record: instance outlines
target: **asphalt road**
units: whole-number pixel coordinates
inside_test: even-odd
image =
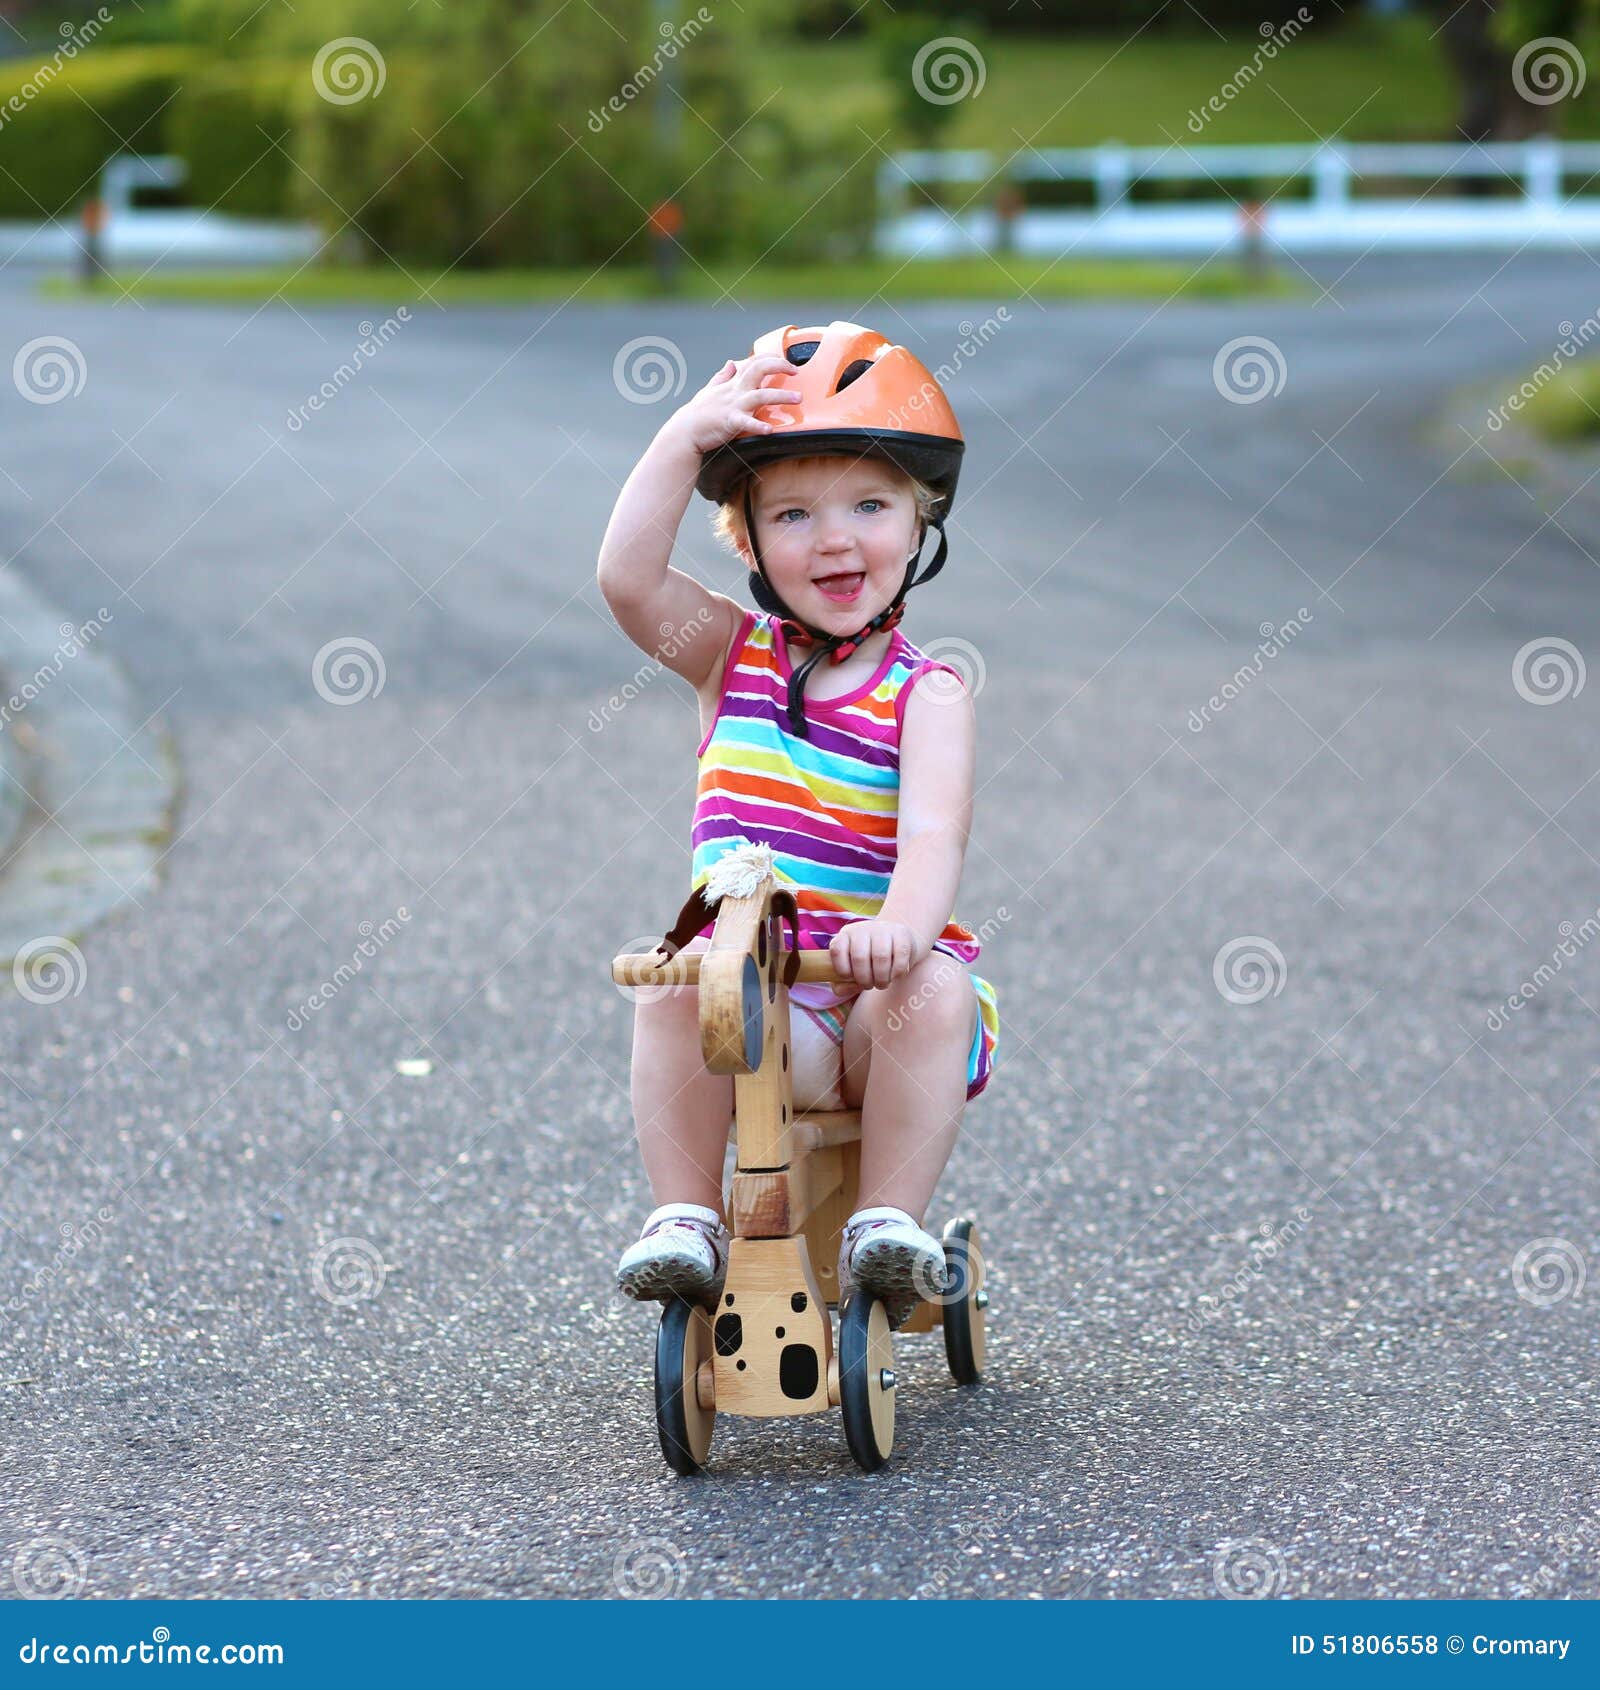
[[[82,353],[82,392],[43,406],[6,387],[0,517],[9,562],[71,617],[114,610],[104,640],[175,732],[187,784],[160,891],[87,936],[82,991],[59,1002],[0,1001],[1,1576],[19,1590],[122,1595],[1503,1596],[1596,1594],[1595,1321],[1581,1275],[1600,1266],[1596,1053],[1600,686],[1541,680],[1529,641],[1600,651],[1595,502],[1540,500],[1440,417],[1464,382],[1503,392],[1600,302],[1600,266],[1528,256],[1356,268],[1316,302],[1058,307],[1019,301],[949,383],[970,443],[949,567],[908,613],[917,643],[960,640],[982,696],[979,812],[958,914],[984,924],[1006,1041],[932,1211],[978,1215],[991,1270],[990,1374],[976,1391],[951,1385],[934,1337],[903,1340],[896,1455],[870,1478],[850,1463],[838,1419],[719,1422],[711,1475],[684,1483],[661,1465],[650,1404],[654,1315],[611,1291],[614,1260],[649,1206],[627,1110],[630,1007],[606,979],[610,954],[664,927],[686,890],[696,721],[687,691],[642,669],[594,591],[593,560],[617,488],[667,409],[619,394],[613,362],[639,336],[670,340],[695,384],[768,324],[765,313],[690,308],[418,313],[319,411],[287,423],[388,310],[92,307],[0,293],[0,351],[57,335]],[[936,367],[994,310],[799,304],[795,319],[856,315],[901,335]],[[333,704],[313,684],[317,653],[353,636],[380,654],[382,690]],[[1220,393],[1213,362],[1238,337],[1272,343],[1282,390],[1246,404]],[[738,590],[697,504],[684,528],[684,564]],[[1556,954],[1567,921],[1572,955],[1498,1031],[1493,1010]],[[1267,659],[1256,640],[1305,608],[1304,629]]]

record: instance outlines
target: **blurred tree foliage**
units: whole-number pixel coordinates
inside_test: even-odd
[[[978,98],[976,79],[983,66],[987,32],[972,15],[955,13],[939,18],[934,29],[928,19],[903,10],[891,11],[881,3],[866,11],[879,69],[894,100],[893,113],[898,132],[919,147],[933,147],[959,112],[960,96],[970,88]],[[936,46],[946,37],[953,42]]]
[[[406,12],[386,0],[299,0],[293,12],[247,0],[181,0],[192,35],[264,61],[299,65],[285,108],[294,165],[285,176],[289,207],[335,231],[352,227],[372,251],[440,264],[564,264],[643,260],[649,252],[646,218],[661,198],[672,195],[685,214],[681,242],[695,257],[850,255],[870,239],[875,150],[863,134],[756,108],[740,68],[792,15],[788,0],[744,0],[741,8],[608,0],[603,10],[548,0],[455,0],[447,7]],[[377,92],[342,104],[314,86],[311,64],[326,44],[345,40],[350,89],[383,76]],[[199,117],[226,149],[230,82],[222,75]],[[338,90],[336,59],[323,77]]]
[[[191,49],[138,45],[102,59],[91,50],[57,68],[49,55],[20,56],[0,64],[0,101],[6,102],[4,123],[0,130],[0,217],[34,220],[70,216],[93,192],[106,158],[119,149],[117,137],[129,137],[140,152],[163,151],[163,120],[186,74],[194,68],[195,55]]]
[[[1194,9],[1164,0],[894,0],[894,14],[917,24],[924,40],[932,33],[961,34],[959,27],[944,28],[964,18],[998,33],[1039,34],[1079,33],[1165,35],[1228,33],[1253,34],[1296,16],[1302,5],[1323,24],[1336,24],[1346,9],[1329,0],[1204,0]],[[888,8],[882,0],[796,0],[791,10],[800,28],[825,38],[872,27],[872,13]]]
[[[1462,140],[1478,141],[1518,139],[1533,134],[1559,132],[1564,113],[1579,100],[1591,96],[1587,68],[1600,44],[1600,0],[1432,0],[1432,9],[1439,14],[1438,36],[1455,74],[1459,92],[1457,131]],[[1531,49],[1518,70],[1518,55],[1524,46]]]
[[[1509,61],[1513,60],[1518,50],[1526,44],[1542,41],[1571,44],[1579,58],[1567,57],[1571,72],[1576,72],[1580,61],[1588,72],[1600,67],[1600,0],[1500,0],[1488,33]],[[1571,91],[1539,108],[1549,115],[1549,127],[1559,128],[1561,114],[1570,102],[1595,99],[1597,75],[1585,74],[1580,87],[1577,77],[1564,70],[1559,57],[1548,58],[1543,72],[1530,68],[1524,74],[1530,76],[1536,91],[1549,94],[1566,85]]]

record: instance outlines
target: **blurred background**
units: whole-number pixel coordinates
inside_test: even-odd
[[[1593,0],[1387,4],[533,0],[107,0],[102,6],[0,3],[0,599],[0,1569],[19,1595],[1549,1596],[1593,1593],[1595,1328],[1581,1296],[1600,1233],[1598,742],[1585,660],[1600,634],[1600,161]],[[720,1422],[706,1485],[666,1485],[652,1419],[653,1314],[613,1292],[615,1261],[651,1206],[631,1133],[631,1002],[608,981],[610,957],[655,943],[687,893],[696,700],[615,628],[593,571],[617,491],[672,411],[766,330],[843,319],[910,346],[947,389],[968,441],[945,570],[907,605],[907,636],[966,676],[981,724],[975,819],[957,915],[982,938],[1003,1041],[928,1220],[975,1213],[988,1255],[990,1374],[958,1392],[933,1348],[902,1345],[896,1454],[882,1475],[857,1473],[833,1419]],[[674,561],[740,598],[746,584],[691,499]]]
[[[733,279],[769,297],[804,285],[819,264],[853,287],[868,284],[864,261],[895,246],[896,219],[932,207],[951,215],[980,247],[1062,254],[1061,222],[1032,215],[1126,200],[1126,208],[1327,201],[1329,153],[1310,168],[1285,150],[1308,144],[1489,143],[1596,134],[1596,97],[1581,66],[1595,22],[1593,0],[1161,5],[1030,0],[950,5],[741,0],[740,5],[675,9],[663,0],[391,6],[354,0],[157,0],[98,8],[7,0],[0,37],[0,94],[9,94],[0,211],[15,260],[54,261],[62,243],[25,225],[87,218],[109,247],[140,261],[123,286],[187,264],[317,253],[316,267],[280,278],[295,296],[326,293],[328,267],[403,266],[417,286],[485,299],[567,285],[578,298],[634,297],[658,284],[713,297]],[[1394,151],[1360,171],[1363,198],[1406,189],[1405,199],[1516,197],[1530,187],[1496,158],[1422,161]],[[901,293],[994,282],[992,266],[945,270],[896,276]],[[1061,152],[1112,145],[1152,151],[1142,165],[1081,170]],[[212,215],[103,229],[103,217],[133,208],[194,207]],[[103,174],[107,161],[132,154],[169,160],[163,171]],[[1142,245],[1170,249],[1174,227],[1150,223]],[[1198,145],[1262,151],[1181,157]],[[1045,265],[1024,265],[1013,277],[1031,287]],[[1075,284],[1051,266],[1046,292]],[[902,173],[894,160],[908,150],[924,156]]]

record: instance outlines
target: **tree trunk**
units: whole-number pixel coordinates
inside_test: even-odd
[[[1457,126],[1460,139],[1473,141],[1518,139],[1543,130],[1548,125],[1550,108],[1531,105],[1517,95],[1511,76],[1512,56],[1491,37],[1490,26],[1497,9],[1497,0],[1442,0],[1439,9],[1445,14],[1440,31],[1445,51],[1456,74],[1459,96]],[[1469,179],[1461,185],[1469,192],[1482,192],[1485,185]]]

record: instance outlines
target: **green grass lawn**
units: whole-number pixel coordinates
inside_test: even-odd
[[[1299,283],[1277,274],[1258,285],[1250,283],[1235,264],[1216,261],[1185,264],[1012,258],[926,261],[870,260],[822,265],[723,266],[708,275],[686,264],[677,298],[710,301],[826,301],[845,306],[865,305],[881,296],[901,300],[1015,301],[1027,292],[1040,299],[1226,297],[1254,291],[1288,295],[1302,291]],[[293,302],[360,302],[449,306],[656,301],[662,299],[648,270],[511,270],[483,271],[309,266],[300,270],[161,272],[91,288],[61,278],[44,283],[43,292],[54,298],[161,299],[249,303],[281,298]]]
[[[1221,39],[1204,29],[1179,37],[1145,32],[1134,37],[993,38],[984,49],[986,80],[981,92],[954,103],[941,146],[1014,151],[1025,146],[1087,147],[1112,139],[1132,145],[1301,142],[1337,135],[1353,140],[1449,139],[1454,136],[1457,92],[1439,40],[1428,38],[1438,19],[1421,14],[1384,21],[1346,13],[1336,30],[1314,23],[1281,48],[1197,136],[1186,122],[1255,53],[1261,38],[1250,33]],[[849,118],[862,104],[857,90],[879,81],[869,45],[850,41],[789,45],[769,62],[760,95],[776,92],[779,102]],[[1598,121],[1585,109],[1566,112],[1568,134],[1592,133]]]
[[[1535,433],[1553,442],[1576,443],[1592,441],[1600,434],[1600,360],[1591,360],[1563,368],[1531,397],[1523,408],[1522,415]]]

